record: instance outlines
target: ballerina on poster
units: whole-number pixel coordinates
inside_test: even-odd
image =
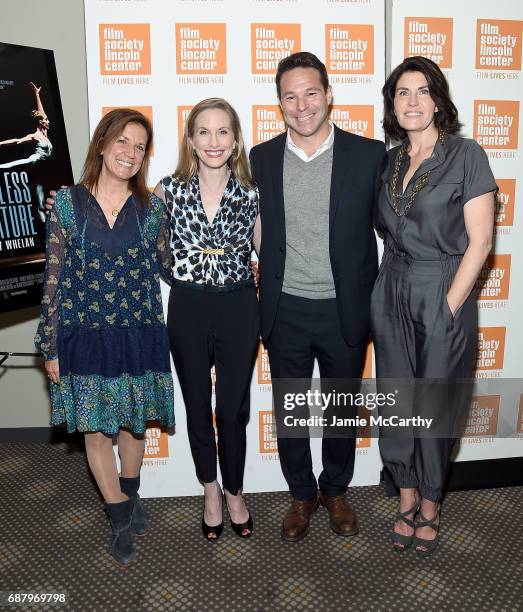
[[[35,131],[28,134],[20,138],[16,138],[0,141],[0,146],[17,145],[28,142],[33,142],[35,145],[35,151],[28,157],[14,160],[6,163],[0,164],[0,169],[6,169],[28,164],[34,164],[49,158],[52,154],[53,146],[48,136],[49,124],[49,120],[45,112],[41,101],[40,94],[41,87],[39,87],[32,82],[29,83],[35,95],[36,109],[32,111],[32,116],[37,125]]]

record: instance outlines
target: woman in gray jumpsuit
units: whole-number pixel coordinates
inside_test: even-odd
[[[477,341],[477,309],[474,285],[492,244],[494,199],[497,188],[485,153],[475,141],[459,137],[458,113],[450,98],[448,83],[437,65],[424,57],[406,58],[391,74],[384,85],[384,130],[389,140],[402,141],[401,145],[389,151],[387,167],[383,173],[375,223],[377,229],[384,237],[385,251],[372,296],[371,313],[376,359],[377,376],[383,385],[389,379],[416,382],[409,400],[408,383],[398,397],[398,409],[414,416],[432,411],[436,421],[459,421],[470,399],[466,393],[448,395],[452,381],[471,378]],[[403,551],[412,546],[420,554],[431,554],[438,542],[439,506],[455,439],[447,426],[442,437],[412,430],[410,436],[382,435],[380,439],[381,456],[400,491],[400,504],[393,531],[393,547]],[[437,385],[443,379],[449,384]]]

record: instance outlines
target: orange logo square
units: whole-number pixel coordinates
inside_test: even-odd
[[[286,128],[281,109],[278,105],[252,105],[253,146],[259,143],[270,139],[283,132]]]
[[[503,300],[508,299],[509,295],[510,272],[511,266],[511,254],[505,255],[496,254],[488,256],[480,273],[476,284],[479,294],[478,299],[485,300]]]
[[[292,54],[301,51],[301,25],[288,23],[251,23],[251,69],[253,74],[268,74],[275,75],[279,61]]]
[[[371,412],[364,407],[358,405],[357,412],[357,416],[362,419],[365,419],[367,423],[365,427],[359,427],[357,430],[356,444],[356,448],[369,448],[371,445],[371,433],[370,418]],[[367,347],[367,354],[369,348],[371,345],[370,343]]]
[[[522,36],[523,21],[511,20],[478,19],[476,30],[476,69],[491,70],[521,70]]]
[[[333,74],[374,74],[374,26],[358,24],[325,24],[326,63],[327,71]]]
[[[99,24],[100,75],[151,75],[150,24]]]
[[[518,144],[519,111],[520,101],[494,100],[474,100],[474,113],[473,138],[485,149],[518,149]]]
[[[452,68],[453,18],[415,17],[405,17],[404,22],[404,57],[416,56],[420,55],[432,60],[441,68]]]
[[[277,439],[275,431],[275,425],[272,411],[258,411],[259,421],[259,451],[261,454],[272,453],[277,453]]]
[[[153,124],[153,113],[152,106],[117,106],[111,107],[104,106],[102,109],[102,116],[104,116],[111,111],[118,108],[128,108],[139,112],[149,119],[152,126]],[[153,148],[151,149],[151,158],[154,154]]]
[[[517,427],[516,429],[517,433],[523,433],[523,394],[521,394],[520,397],[519,412],[518,416]]]
[[[227,74],[226,50],[226,23],[176,23],[176,68],[177,74]]]
[[[483,327],[478,329],[478,342],[476,360],[476,370],[500,370],[503,368],[505,341],[506,327]]]
[[[512,226],[514,219],[514,209],[515,199],[516,179],[495,179],[499,188],[497,197],[495,215],[495,222],[496,226]]]
[[[268,352],[260,341],[257,362],[258,384],[262,385],[271,384],[271,377],[269,361]]]
[[[370,138],[374,137],[374,105],[332,105],[330,114],[330,118],[339,128],[349,132]]]
[[[372,367],[373,345],[370,341],[367,343],[365,355],[363,371],[362,376],[363,379],[368,379],[372,378]]]
[[[162,432],[160,428],[153,427],[147,429],[145,433],[145,446],[144,459],[152,459],[165,458],[169,457],[168,436],[166,432]]]
[[[489,396],[472,396],[471,403],[464,430],[462,435],[466,437],[487,436],[491,436],[496,435],[497,430],[500,402],[500,395],[493,395]]]
[[[194,106],[177,106],[178,126],[178,140],[179,146],[182,141],[186,123],[189,114],[193,107]]]

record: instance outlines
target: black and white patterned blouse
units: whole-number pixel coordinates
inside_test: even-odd
[[[245,189],[232,174],[229,178],[220,205],[212,223],[209,224],[201,199],[198,174],[188,184],[172,176],[164,177],[160,182],[164,190],[166,205],[170,215],[171,238],[170,244],[174,257],[173,277],[181,281],[211,285],[224,285],[252,279],[250,260],[254,227],[258,212],[258,192],[256,188]]]

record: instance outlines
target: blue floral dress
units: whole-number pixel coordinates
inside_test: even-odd
[[[159,281],[160,273],[169,283],[172,273],[172,257],[169,246],[169,223],[163,202],[151,193],[148,203],[139,203],[133,195],[125,202],[111,230],[100,206],[84,186],[79,185],[58,192],[55,204],[47,222],[47,258],[41,316],[34,343],[47,359],[59,358],[60,383],[51,383],[52,425],[66,423],[68,431],[116,433],[122,426],[140,434],[145,431],[147,421],[154,420],[167,427],[174,426],[173,391],[168,340],[163,313]]]

